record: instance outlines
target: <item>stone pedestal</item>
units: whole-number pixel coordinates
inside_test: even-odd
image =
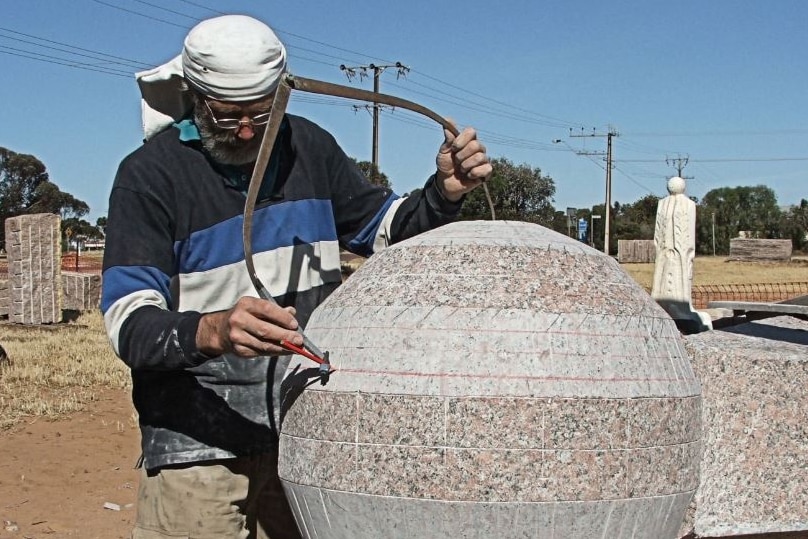
[[[61,321],[61,273],[60,216],[53,214],[31,214],[7,219],[5,223],[6,245],[9,265],[10,301],[9,321],[25,324],[42,324],[57,323]]]
[[[674,321],[609,257],[574,240],[537,225],[514,222],[466,222],[449,225],[388,248],[374,256],[316,310],[305,332],[331,356],[336,369],[325,386],[318,384],[312,364],[294,359],[285,384],[284,406],[289,408],[282,426],[279,471],[304,537],[324,539],[430,538],[437,539],[545,538],[675,539],[698,482],[700,450],[700,390]]]

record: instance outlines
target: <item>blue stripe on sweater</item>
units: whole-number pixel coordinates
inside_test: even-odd
[[[102,314],[106,312],[117,300],[137,291],[146,290],[155,290],[165,298],[170,310],[171,306],[171,297],[169,289],[170,283],[170,277],[156,268],[145,266],[114,266],[104,271],[102,278],[103,285],[102,290],[101,306]]]
[[[307,199],[282,203],[259,209],[254,212],[252,227],[252,248],[254,254],[289,246],[336,240],[337,236],[330,200]],[[243,216],[240,215],[194,233],[188,239],[176,242],[174,248],[180,274],[206,271],[239,262],[245,259],[242,241]]]
[[[373,254],[373,248],[379,229],[392,203],[400,197],[392,192],[388,198],[372,219],[348,244],[349,249],[355,253],[364,256],[369,256]]]

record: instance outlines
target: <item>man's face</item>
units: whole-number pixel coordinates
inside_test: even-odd
[[[194,118],[200,133],[203,146],[215,160],[223,164],[242,165],[253,163],[257,157],[274,95],[270,95],[255,101],[243,102],[231,102],[217,101],[197,94]]]

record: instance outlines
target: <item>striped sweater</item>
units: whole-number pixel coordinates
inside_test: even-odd
[[[155,136],[121,162],[110,196],[101,304],[106,328],[115,353],[132,369],[134,403],[139,415],[144,463],[147,468],[259,453],[276,444],[280,417],[280,386],[289,360],[287,356],[245,359],[227,354],[210,359],[199,352],[194,341],[201,314],[230,309],[241,296],[257,296],[246,270],[241,234],[248,179],[210,161],[191,128],[175,126]],[[314,309],[341,283],[339,251],[341,247],[366,257],[384,246],[449,222],[457,215],[460,205],[445,200],[430,177],[424,188],[402,198],[387,189],[371,185],[328,133],[304,118],[287,114],[265,176],[263,193],[254,213],[252,243],[257,274],[281,306],[295,306],[298,320],[303,327]]]

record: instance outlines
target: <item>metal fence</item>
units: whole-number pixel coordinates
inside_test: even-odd
[[[61,260],[61,271],[84,273],[101,275],[102,271],[102,261],[99,257],[79,256],[77,260],[75,253],[67,253],[62,255]],[[0,257],[0,281],[4,280],[8,280],[8,262],[6,257]]]

